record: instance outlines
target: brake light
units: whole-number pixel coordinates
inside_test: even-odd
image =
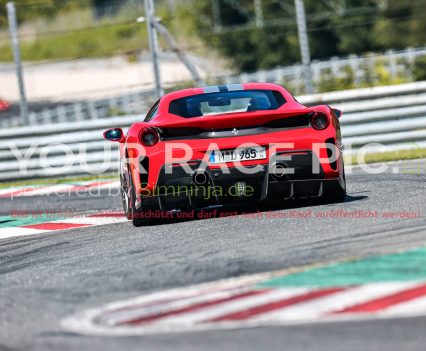
[[[160,140],[160,138],[159,134],[157,130],[153,128],[145,128],[140,132],[139,137],[140,141],[143,145],[148,147],[156,145]]]
[[[318,130],[322,130],[326,129],[329,126],[330,122],[329,118],[328,117],[325,113],[319,112],[313,112],[311,115],[310,122],[311,120],[311,125],[314,129]]]

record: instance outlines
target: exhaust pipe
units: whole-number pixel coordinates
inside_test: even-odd
[[[273,167],[272,174],[277,178],[281,178],[285,176],[286,174],[286,169],[283,165],[279,164],[277,164]]]
[[[209,177],[206,172],[202,171],[198,171],[194,173],[193,178],[193,182],[198,186],[203,186],[207,185],[209,181]]]

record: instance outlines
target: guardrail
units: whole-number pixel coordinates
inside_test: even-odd
[[[118,170],[118,156],[117,145],[103,140],[102,131],[113,126],[126,128],[136,121],[140,121],[143,117],[135,115],[99,119],[93,120],[13,128],[0,130],[0,181],[56,176],[111,172]],[[344,147],[358,150],[368,143],[383,143],[390,150],[418,147],[426,147],[426,82],[420,82],[393,86],[302,96],[297,99],[308,106],[326,103],[341,109],[345,114],[341,120]],[[368,146],[368,151],[382,150],[383,146]],[[65,164],[65,154],[72,155]]]
[[[147,110],[150,105],[155,102],[156,97],[154,91],[145,91],[143,92],[136,92],[98,100],[78,101],[60,104],[54,107],[46,108],[38,112],[33,111],[29,113],[29,124],[32,126],[71,122],[75,122],[99,119],[120,114],[124,115],[137,114]],[[21,119],[15,115],[10,117],[0,119],[0,128],[11,128],[19,126]]]
[[[311,63],[312,77],[316,85],[320,84],[323,79],[334,80],[338,78],[350,79],[356,88],[365,83],[373,83],[380,84],[380,80],[375,72],[377,67],[392,80],[398,78],[413,79],[413,69],[415,61],[417,58],[426,56],[426,48],[407,48],[406,50],[400,51],[396,51],[390,50],[382,54],[374,53],[362,56],[352,55],[345,57],[333,57],[330,59],[322,61],[316,60]],[[221,81],[227,84],[255,82],[268,82],[272,83],[285,84],[295,89],[300,89],[303,85],[304,66],[300,64],[286,67],[279,67],[272,69],[259,71],[252,73],[246,73],[220,77],[216,77],[216,81]]]
[[[398,51],[390,50],[384,53],[373,53],[362,56],[352,55],[345,57],[335,57],[323,61],[315,60],[311,63],[311,69],[314,82],[318,84],[323,77],[331,76],[334,77],[347,77],[349,72],[353,77],[353,82],[355,86],[360,86],[361,83],[371,80],[378,81],[378,77],[375,77],[374,68],[379,65],[383,71],[387,73],[392,80],[398,77],[413,78],[412,70],[415,60],[419,57],[426,56],[426,47],[421,48],[408,48],[402,51]],[[279,67],[268,70],[263,70],[252,73],[245,73],[236,75],[217,77],[218,80],[223,81],[227,84],[254,82],[269,82],[281,84],[289,84],[293,86],[299,86],[303,84],[304,67],[300,64],[286,67]]]
[[[317,60],[312,62],[311,66],[314,82],[318,85],[324,77],[331,76],[335,78],[347,77],[349,71],[353,77],[353,85],[358,86],[366,82],[380,84],[380,82],[374,73],[376,65],[380,65],[380,70],[387,73],[390,79],[403,78],[413,80],[412,70],[415,60],[419,57],[426,56],[426,47],[423,48],[408,48],[402,51],[388,51],[382,54],[371,54],[363,56],[334,57],[330,59],[322,61]],[[61,123],[102,118],[116,114],[134,114],[144,112],[148,106],[154,102],[155,96],[155,91],[143,91],[145,92],[128,93],[106,99],[65,103],[37,112],[29,112],[30,125]],[[209,81],[227,84],[253,82],[270,82],[285,85],[297,89],[303,85],[303,78],[304,66],[297,64],[292,66],[282,67],[250,73],[235,75],[207,77]],[[20,118],[14,116],[0,119],[0,128],[16,127],[19,125]],[[326,97],[330,94],[322,94]]]

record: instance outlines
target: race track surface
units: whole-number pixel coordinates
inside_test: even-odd
[[[60,323],[62,319],[79,311],[150,292],[250,274],[373,255],[424,246],[426,242],[426,222],[424,211],[426,201],[425,160],[392,163],[385,173],[369,175],[356,166],[347,176],[348,190],[347,203],[328,205],[289,202],[278,208],[263,208],[260,218],[230,217],[172,222],[148,227],[134,228],[129,222],[0,240],[0,350],[264,350],[424,350],[426,343],[426,317],[283,326],[122,337],[88,336],[78,335],[65,330]],[[4,215],[22,210],[68,211],[121,210],[120,198],[104,192],[98,197],[56,196],[52,195],[0,200],[0,213]],[[408,212],[420,214],[414,218],[322,218],[337,209],[348,212],[365,211],[392,213]],[[294,218],[279,216],[284,212],[288,214],[294,209]],[[296,218],[298,213],[312,213],[304,218]]]

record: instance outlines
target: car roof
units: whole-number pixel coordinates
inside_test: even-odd
[[[235,91],[250,90],[273,90],[281,92],[284,97],[287,101],[291,101],[295,98],[283,87],[277,84],[271,83],[246,83],[244,84],[236,84],[218,85],[202,87],[184,89],[175,91],[167,94],[162,97],[160,105],[160,110],[163,108],[168,110],[168,105],[169,107],[171,101],[182,98],[195,95],[212,93],[217,92]],[[167,111],[159,111],[161,112],[165,112]]]

